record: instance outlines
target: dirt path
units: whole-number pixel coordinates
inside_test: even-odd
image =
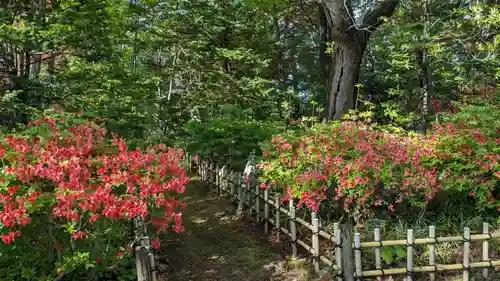
[[[184,222],[186,231],[180,234],[170,233],[162,239],[162,247],[158,253],[159,280],[164,281],[260,281],[310,281],[303,265],[286,261],[278,248],[274,247],[260,236],[261,231],[243,220],[238,220],[234,217],[235,207],[227,200],[220,198],[195,182],[189,188],[186,195],[188,206],[183,213]]]

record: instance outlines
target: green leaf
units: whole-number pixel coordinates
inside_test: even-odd
[[[381,256],[385,263],[389,264],[393,264],[392,263],[394,260],[393,252],[391,247],[385,247],[381,248]]]
[[[402,258],[406,257],[406,249],[404,247],[400,246],[396,246],[394,247],[395,249],[395,253],[397,258]]]

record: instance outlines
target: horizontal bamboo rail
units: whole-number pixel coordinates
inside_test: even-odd
[[[451,236],[447,237],[423,238],[415,239],[414,244],[425,245],[430,244],[450,242],[463,242],[464,238],[461,236]],[[407,240],[385,240],[387,241],[373,242],[362,242],[361,245],[362,248],[373,248],[377,247],[398,246],[403,246],[407,245]],[[500,238],[500,232],[495,232],[490,234],[481,234],[471,235],[470,241],[480,241]]]
[[[463,264],[447,264],[445,265],[437,264],[434,266],[414,266],[412,272],[416,273],[433,272],[452,271],[456,271],[463,270]],[[407,268],[392,268],[394,269],[375,270],[371,270],[363,271],[362,274],[363,277],[372,277],[388,275],[405,274],[407,273]],[[469,264],[469,267],[473,269],[482,268],[487,268],[500,266],[500,259],[499,261],[483,262],[474,262]]]

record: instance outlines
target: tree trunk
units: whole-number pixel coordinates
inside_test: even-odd
[[[335,57],[333,63],[331,78],[329,85],[328,96],[328,112],[327,120],[339,120],[346,113],[355,106],[355,86],[357,82],[358,76],[362,61],[364,48],[362,46],[354,47],[348,44],[343,43],[336,45],[334,53]]]
[[[330,80],[328,84],[328,102],[325,117],[325,121],[334,120],[338,120],[351,109],[355,108],[356,100],[356,95],[355,86],[358,81],[359,73],[364,51],[371,34],[382,22],[379,18],[392,16],[400,0],[378,0],[374,2],[371,8],[361,17],[356,20],[353,18],[354,10],[359,10],[361,7],[353,7],[353,1],[345,0],[322,0],[323,8],[327,22],[328,32],[328,37],[336,43],[334,54],[334,58],[331,62],[330,75]]]

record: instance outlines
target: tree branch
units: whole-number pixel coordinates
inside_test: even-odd
[[[373,31],[384,22],[379,17],[391,17],[394,12],[396,8],[399,3],[399,0],[380,0],[376,1],[371,9],[367,11],[363,18],[362,25],[367,31]]]

